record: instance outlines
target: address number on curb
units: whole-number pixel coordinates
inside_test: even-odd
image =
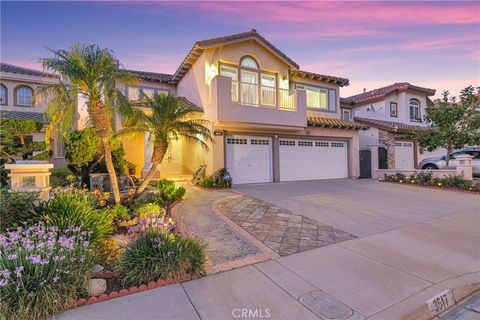
[[[435,315],[443,312],[454,305],[455,303],[452,291],[448,289],[443,292],[427,301],[426,302],[431,314],[435,314]]]

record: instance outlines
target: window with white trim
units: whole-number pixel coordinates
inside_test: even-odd
[[[31,107],[33,104],[33,89],[27,86],[21,86],[16,88],[16,105],[20,106]]]
[[[274,75],[265,74],[261,74],[261,102],[263,105],[274,106],[276,105],[276,79]]]
[[[238,70],[239,69],[222,65],[220,67],[220,75],[223,76],[231,78],[232,82],[231,92],[232,100],[233,101],[238,101]]]
[[[331,147],[344,147],[344,144],[343,143],[335,142],[331,142]]]
[[[252,58],[248,56],[244,57],[241,60],[240,66],[243,67],[251,69],[255,69],[255,70],[259,69],[258,66],[257,62]]]
[[[329,142],[317,142],[319,141],[315,142],[315,146],[318,147],[329,147]]]
[[[295,86],[299,90],[304,90],[306,95],[306,100],[307,108],[312,109],[316,109],[322,111],[327,111],[336,112],[336,90],[317,87],[298,84]]]
[[[410,111],[410,120],[418,122],[421,121],[420,107],[420,103],[419,101],[415,99],[411,99],[409,103]]]
[[[7,103],[7,89],[5,85],[1,84],[0,85],[0,104],[2,105],[6,105]]]
[[[351,118],[351,110],[347,108],[341,108],[342,112],[341,117],[342,115],[342,120],[350,120]]]

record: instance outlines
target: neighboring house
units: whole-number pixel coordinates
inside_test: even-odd
[[[369,129],[360,133],[360,149],[368,149],[375,146],[379,147],[379,168],[414,169],[423,158],[446,154],[446,150],[440,149],[433,152],[425,152],[421,154],[418,149],[417,142],[408,137],[408,134],[418,130],[424,130],[430,125],[422,120],[426,112],[427,106],[434,106],[429,97],[435,95],[435,90],[412,85],[405,82],[394,84],[341,99],[342,114],[349,114],[355,121],[369,126]]]
[[[59,77],[56,75],[31,69],[4,63],[0,63],[0,119],[7,119],[11,118],[22,119],[31,119],[45,122],[44,113],[47,105],[44,99],[35,99],[35,91],[39,87],[57,82]],[[58,166],[65,165],[65,156],[63,140],[54,138],[51,143],[53,151],[52,162]],[[45,141],[45,132],[43,128],[41,131],[34,133],[31,137],[27,137],[27,141]]]
[[[368,125],[342,119],[339,89],[349,84],[348,79],[302,71],[296,63],[255,31],[248,32],[196,42],[173,75],[138,71],[129,71],[142,79],[142,83],[133,86],[119,85],[130,100],[138,99],[140,91],[148,95],[155,93],[170,93],[181,97],[183,102],[198,106],[204,118],[210,121],[214,140],[208,151],[184,139],[173,141],[159,170],[161,176],[189,175],[202,164],[206,164],[208,173],[227,166],[235,183],[263,183],[283,181],[359,177],[359,130],[368,128]],[[137,175],[144,175],[150,167],[152,143],[147,134],[142,138],[124,140],[127,160],[137,165]],[[117,118],[116,125],[122,122]]]

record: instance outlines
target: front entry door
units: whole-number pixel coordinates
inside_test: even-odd
[[[179,139],[172,139],[162,162],[159,168],[160,173],[162,176],[166,174],[180,174],[182,171],[182,141],[179,137]]]

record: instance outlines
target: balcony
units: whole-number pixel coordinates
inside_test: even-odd
[[[232,102],[236,102],[242,105],[277,109],[291,111],[296,111],[296,92],[285,89],[272,87],[249,83],[235,81],[231,80],[231,96]]]
[[[211,82],[211,110],[214,113],[213,118],[218,121],[225,121],[232,122],[282,126],[302,127],[306,127],[306,101],[305,94],[302,90],[297,92],[284,89],[271,87],[248,83],[233,81],[229,77],[217,76]]]

